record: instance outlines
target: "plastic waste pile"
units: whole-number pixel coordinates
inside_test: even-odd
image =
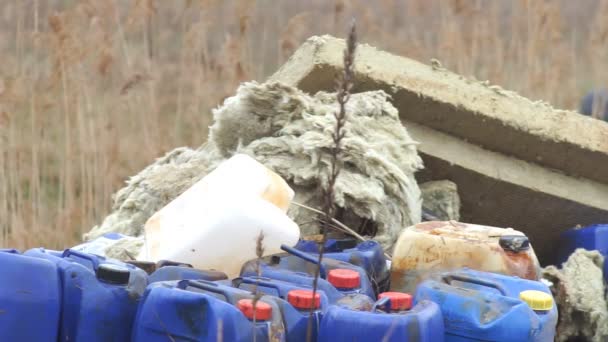
[[[25,251],[0,250],[0,259],[3,275],[0,285],[0,341],[395,341],[553,341],[559,329],[558,303],[563,294],[556,290],[558,274],[551,285],[541,279],[541,271],[531,243],[523,233],[515,230],[449,221],[428,221],[403,229],[389,259],[379,242],[346,236],[333,237],[326,241],[321,262],[317,240],[301,235],[298,226],[285,214],[295,193],[282,178],[246,155],[236,155],[223,163],[151,217],[145,224],[143,247],[135,260],[125,262],[104,256],[105,246],[130,237],[113,232],[62,252],[37,248]],[[603,225],[565,234],[564,256],[580,246],[596,248],[586,236],[603,234]],[[36,323],[36,329],[31,328],[32,318]]]

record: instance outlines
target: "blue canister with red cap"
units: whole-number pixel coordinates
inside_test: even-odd
[[[396,292],[387,292],[379,295],[379,299],[370,311],[360,311],[338,306],[332,306],[323,317],[319,331],[318,342],[341,341],[355,341],[433,342],[442,342],[444,338],[444,328],[442,315],[438,305],[430,301],[422,301],[412,307],[412,296],[406,293]]]
[[[276,341],[285,341],[285,328],[282,311],[273,298],[265,296],[254,302],[254,295],[250,292],[219,283],[200,280],[182,280],[176,281],[157,282],[149,285],[139,306],[134,325],[131,341],[135,342],[174,341],[223,341],[248,342],[254,340],[261,342]]]
[[[304,252],[284,245],[280,247],[288,253],[274,254],[265,258],[252,260],[244,264],[241,270],[241,276],[256,276],[259,270],[264,277],[285,281],[301,285],[312,286],[317,269],[318,261],[318,255]],[[358,294],[367,296],[373,300],[376,298],[372,284],[365,270],[355,265],[345,262],[324,257],[319,269],[318,288],[324,291],[331,304],[346,295]]]

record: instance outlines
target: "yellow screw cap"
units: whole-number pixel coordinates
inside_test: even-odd
[[[553,305],[553,298],[551,295],[541,291],[532,290],[521,291],[519,296],[521,300],[527,303],[533,310],[538,311],[547,311],[552,309]]]

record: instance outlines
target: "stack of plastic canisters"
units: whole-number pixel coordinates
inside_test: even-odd
[[[37,248],[22,254],[14,250],[0,250],[0,264],[4,272],[0,287],[0,313],[0,340],[29,341],[218,341],[377,341],[549,341],[553,339],[557,320],[557,310],[549,289],[540,282],[501,274],[477,271],[468,268],[432,273],[430,278],[419,284],[414,295],[397,291],[378,291],[388,286],[386,261],[376,243],[342,243],[328,244],[329,251],[319,265],[318,256],[307,243],[299,243],[296,248],[281,247],[286,252],[245,262],[239,276],[231,279],[220,271],[194,269],[191,265],[170,261],[125,263],[76,250],[54,251]],[[22,324],[31,318],[36,320],[39,329],[26,329]],[[321,276],[315,280],[317,270]]]

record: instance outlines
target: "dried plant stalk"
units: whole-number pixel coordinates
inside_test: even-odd
[[[340,171],[340,161],[342,149],[342,140],[345,135],[345,126],[347,117],[346,109],[346,105],[350,97],[350,93],[354,84],[354,61],[357,43],[355,21],[353,18],[347,40],[347,45],[343,57],[344,70],[341,76],[337,81],[337,101],[339,105],[339,110],[334,113],[335,123],[335,127],[332,133],[332,139],[334,144],[331,150],[331,162],[329,175],[326,189],[320,188],[323,192],[324,204],[324,218],[321,225],[322,235],[322,239],[319,247],[318,262],[313,283],[313,299],[315,298],[317,290],[318,280],[326,242],[329,226],[334,218],[335,210],[335,184]],[[307,331],[307,341],[311,341],[313,315],[314,307],[311,305],[309,316]]]
[[[263,229],[258,236],[256,240],[256,255],[257,259],[256,268],[256,273],[258,277],[261,277],[261,269],[262,257],[264,254],[264,247],[263,243],[264,239],[264,234]],[[253,302],[253,341],[255,342],[257,338],[255,332],[256,316],[257,312],[256,307],[258,302],[262,296],[258,289],[258,285],[259,279],[256,280],[253,291],[254,295]]]

